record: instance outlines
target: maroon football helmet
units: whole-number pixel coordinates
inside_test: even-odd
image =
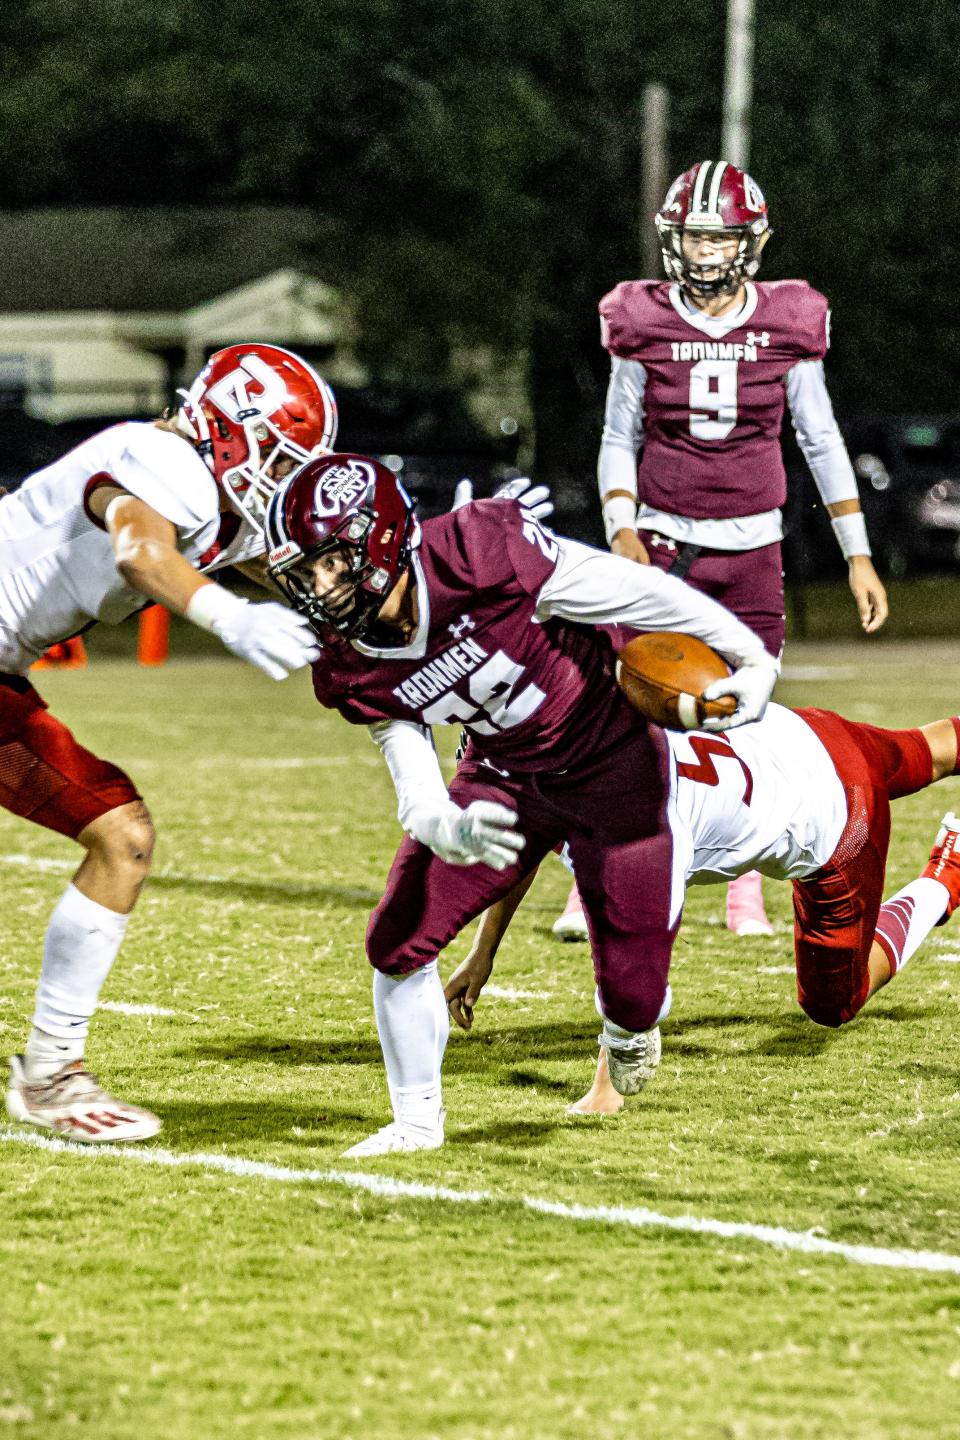
[[[337,406],[332,391],[304,360],[279,346],[257,343],[231,345],[211,356],[188,391],[181,391],[180,422],[233,506],[259,529],[263,526],[266,504],[277,483],[270,470],[281,457],[300,465],[312,456],[329,453],[337,441]]]
[[[759,267],[761,250],[770,233],[766,203],[760,188],[746,172],[721,160],[700,162],[674,180],[655,219],[666,275],[697,299],[735,292],[745,278],[753,276]],[[702,265],[688,259],[683,252],[683,232],[705,232],[721,237],[735,237],[739,244],[734,258]]]
[[[357,454],[336,453],[309,461],[276,488],[267,507],[265,530],[269,574],[294,606],[320,634],[326,626],[347,637],[359,637],[367,630],[388,595],[410,563],[412,552],[419,542],[420,532],[411,501],[395,473],[377,460]],[[313,565],[319,556],[338,550],[347,563],[342,586],[338,583],[335,599],[314,594]]]

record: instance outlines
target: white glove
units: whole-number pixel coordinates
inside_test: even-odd
[[[408,826],[410,833],[447,863],[457,865],[485,864],[499,872],[513,864],[525,843],[524,837],[515,830],[517,814],[501,804],[477,800],[462,809],[451,801],[409,817]]]
[[[517,477],[504,483],[495,490],[492,499],[511,499],[518,500],[525,510],[529,511],[539,520],[544,520],[553,513],[554,507],[549,488],[545,485],[536,485],[527,477]]]
[[[217,635],[228,650],[257,667],[271,678],[279,681],[319,657],[320,646],[305,617],[277,602],[251,604],[216,584],[203,585],[194,595],[185,612],[187,620]]]
[[[516,499],[539,520],[544,520],[552,514],[554,509],[549,488],[545,485],[534,485],[528,477],[518,477],[504,483],[495,490],[492,499]],[[465,477],[459,481],[455,489],[451,513],[473,500],[473,482]]]
[[[770,654],[764,652],[741,664],[729,677],[715,681],[703,691],[703,700],[717,699],[726,695],[734,695],[739,703],[732,716],[706,719],[699,728],[706,731],[725,731],[761,719],[769,701],[779,673],[779,664]]]
[[[451,513],[455,512],[473,500],[473,482],[468,478],[462,478],[455,487],[453,503],[451,507]]]

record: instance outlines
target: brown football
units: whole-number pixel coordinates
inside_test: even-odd
[[[645,717],[665,729],[682,730],[696,729],[707,717],[728,716],[734,712],[737,702],[731,695],[707,702],[702,700],[702,693],[712,682],[731,674],[730,668],[721,656],[699,638],[683,633],[659,632],[642,635],[632,640],[618,653],[616,668],[617,681],[630,703]]]

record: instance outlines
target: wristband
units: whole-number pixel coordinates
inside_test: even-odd
[[[862,512],[858,511],[832,518],[831,525],[844,558],[849,559],[855,556],[871,556],[871,550],[867,537],[865,522]]]
[[[603,501],[602,508],[606,539],[609,546],[618,531],[622,529],[629,529],[636,532],[636,523],[637,501],[623,496],[614,496]]]
[[[184,613],[187,620],[201,628],[218,635],[222,629],[236,614],[238,607],[245,606],[247,602],[235,596],[218,584],[212,582],[203,585],[197,590],[188,603]]]

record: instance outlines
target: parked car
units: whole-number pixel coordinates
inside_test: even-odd
[[[881,574],[894,579],[926,569],[960,569],[960,417],[953,415],[891,416],[866,415],[839,422],[856,473],[875,561]],[[829,520],[799,454],[791,459],[786,552],[788,575],[800,580],[830,573],[836,569],[837,548],[830,535]]]

